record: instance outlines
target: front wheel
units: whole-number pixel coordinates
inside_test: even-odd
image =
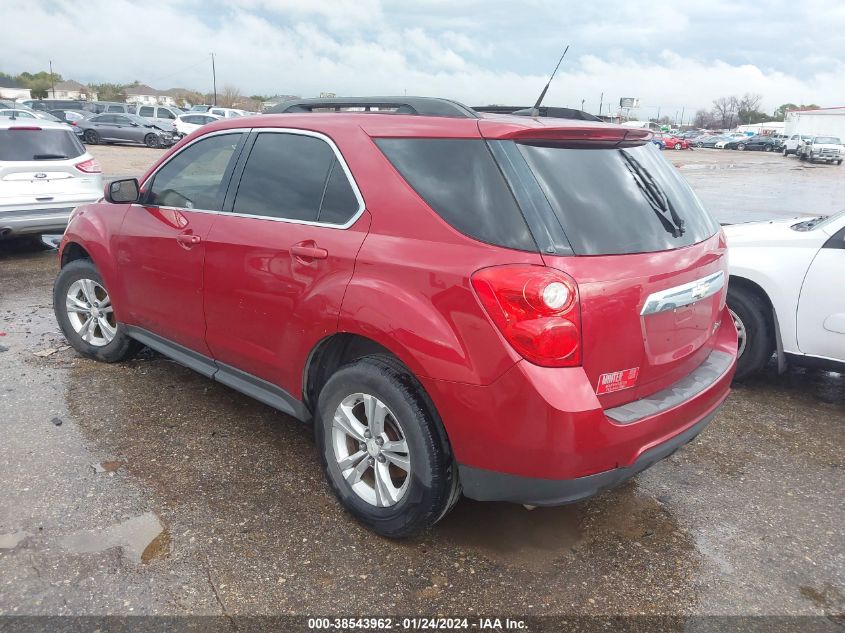
[[[91,145],[95,145],[100,142],[100,138],[99,134],[94,130],[90,129],[83,132],[83,141],[87,144]]]
[[[347,365],[333,374],[320,392],[315,419],[315,435],[323,467],[332,490],[344,507],[356,518],[372,530],[386,537],[397,538],[407,537],[433,524],[445,516],[459,496],[458,475],[445,432],[432,404],[422,388],[400,363],[388,356],[369,356]]]
[[[763,147],[763,151],[766,152],[771,152],[772,150],[773,149],[771,145],[764,145]]]
[[[789,152],[787,148],[785,146],[782,151],[782,155],[785,157],[787,157],[789,154]]]
[[[838,166],[841,166],[843,162],[843,161],[844,160],[840,159],[836,161]]]
[[[124,333],[122,325],[117,322],[111,297],[98,270],[91,260],[80,259],[63,266],[56,279],[53,292],[53,306],[57,321],[68,342],[77,351],[86,357],[105,362],[116,362],[129,358],[140,348],[140,344],[131,339]]]
[[[768,305],[758,295],[742,288],[729,287],[727,301],[728,306],[738,337],[737,366],[735,378],[741,380],[759,373],[765,367],[774,351],[774,334],[771,330]]]
[[[744,151],[746,147],[745,144],[740,143],[740,144],[737,145],[737,149],[741,151]]]
[[[673,145],[675,150],[680,150],[682,147],[683,146],[679,143],[677,143]]]
[[[160,140],[158,136],[154,134],[149,134],[145,136],[144,141],[145,145],[150,148],[158,148],[160,145]]]

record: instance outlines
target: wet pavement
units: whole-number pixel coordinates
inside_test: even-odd
[[[401,543],[380,539],[361,527],[338,506],[323,479],[311,433],[298,422],[147,350],[127,363],[106,365],[83,359],[66,347],[51,311],[51,289],[56,270],[55,254],[32,245],[0,243],[0,614],[111,614],[224,615],[233,626],[242,615],[506,614],[843,615],[845,601],[845,375],[795,369],[780,377],[774,372],[735,388],[722,412],[698,440],[620,488],[572,506],[526,510],[519,506],[461,501],[451,515],[424,535]]]

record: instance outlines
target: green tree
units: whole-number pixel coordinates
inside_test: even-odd
[[[37,99],[43,99],[49,97],[49,86],[30,87],[30,94],[32,98]]]

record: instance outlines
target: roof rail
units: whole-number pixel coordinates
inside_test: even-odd
[[[540,106],[539,111],[539,117],[546,117],[599,122],[600,118],[578,109],[549,106]],[[532,108],[524,106],[476,106],[472,108],[478,112],[505,114],[509,114],[521,116],[531,116]]]
[[[292,100],[281,103],[269,109],[266,113],[303,113],[323,110],[339,112],[347,111],[374,112],[427,116],[461,118],[479,118],[477,113],[471,108],[453,100],[429,97],[341,97],[337,98],[327,98]]]

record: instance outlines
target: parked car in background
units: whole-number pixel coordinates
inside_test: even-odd
[[[192,106],[189,111],[192,112],[206,112],[211,108],[215,106],[203,104],[198,104]]]
[[[173,131],[180,136],[185,136],[193,132],[203,126],[221,119],[221,117],[213,114],[205,113],[189,113],[183,114],[176,118],[173,124]]]
[[[172,130],[173,121],[183,113],[181,111],[171,107],[158,105],[154,106],[137,105],[134,111],[134,114],[143,118],[164,130]]]
[[[790,364],[822,368],[845,373],[845,292],[840,291],[845,284],[845,210],[832,216],[800,221],[793,219],[732,225],[724,227],[730,251],[730,279],[727,302],[738,331],[738,353],[737,378],[749,377],[761,371],[775,353],[780,371]]]
[[[799,147],[806,142],[812,139],[811,135],[804,135],[794,134],[785,140],[781,148],[782,153],[785,157],[791,154],[796,154]]]
[[[135,115],[117,114],[98,114],[76,122],[76,127],[82,130],[82,136],[85,143],[92,144],[119,142],[129,142],[140,143],[152,148],[167,147],[176,142],[172,132],[163,130],[146,119]]]
[[[235,118],[244,116],[248,116],[250,113],[244,110],[230,108],[210,107],[207,112],[213,114],[222,118]]]
[[[34,110],[48,112],[46,111],[57,109],[70,109],[83,110],[96,112],[92,102],[81,100],[42,99],[44,100],[25,100],[20,103]]]
[[[758,150],[768,152],[779,149],[779,142],[771,137],[758,135],[746,138],[737,138],[727,142],[724,146],[725,149],[735,149],[740,151],[749,150]]]
[[[93,111],[98,114],[101,113],[112,113],[133,114],[136,108],[135,104],[130,104],[118,102],[98,101],[91,103]]]
[[[841,140],[837,137],[829,136],[815,136],[798,146],[797,153],[798,159],[804,161],[834,163],[841,165],[845,156]]]
[[[653,137],[651,141],[652,143],[653,144],[657,146],[660,150],[665,150],[666,146],[666,145],[663,139],[655,137]]]
[[[24,119],[0,118],[0,238],[29,234],[37,234],[63,231],[73,208],[79,205],[93,202],[102,197],[103,183],[99,164],[86,150],[66,124],[31,118]]]
[[[678,172],[649,141],[650,132],[589,121],[498,116],[491,120],[454,101],[406,97],[416,115],[342,112],[269,114],[254,118],[246,131],[238,118],[216,121],[164,157],[142,178],[111,182],[103,202],[86,206],[72,220],[60,245],[61,268],[54,287],[55,316],[69,343],[81,354],[107,363],[127,359],[143,343],[215,379],[313,425],[319,458],[332,490],[347,510],[378,534],[406,537],[442,519],[460,496],[549,506],[570,503],[611,487],[676,451],[706,427],[728,394],[735,363],[737,334],[726,308],[727,254],[723,233]],[[313,100],[297,107],[322,107],[333,100]]]
[[[62,121],[72,124],[82,119],[92,116],[91,112],[76,110],[62,109],[48,111],[51,115]]]
[[[689,149],[689,141],[671,134],[658,132],[653,136],[662,140],[666,148],[678,150]]]

